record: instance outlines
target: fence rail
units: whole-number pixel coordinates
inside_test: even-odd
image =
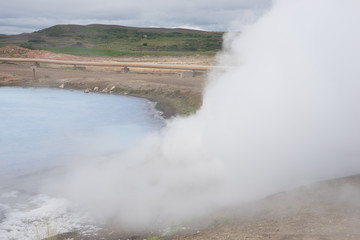
[[[116,67],[139,68],[150,68],[159,69],[178,70],[201,71],[206,71],[214,68],[214,66],[194,65],[190,65],[160,64],[146,63],[124,62],[109,62],[111,61],[103,62],[77,61],[56,60],[50,59],[23,58],[0,58],[0,61],[13,62],[31,62],[38,63],[61,64],[65,65],[84,66],[107,66]]]

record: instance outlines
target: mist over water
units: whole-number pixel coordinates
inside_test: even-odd
[[[92,210],[95,215],[104,220],[111,219],[125,227],[144,227],[175,223],[204,215],[222,208],[258,199],[267,195],[317,181],[360,173],[360,64],[360,2],[353,0],[346,1],[316,0],[285,0],[275,2],[273,8],[255,23],[243,29],[240,35],[228,34],[223,52],[218,56],[219,64],[228,68],[211,73],[204,95],[204,105],[194,116],[169,120],[166,127],[160,132],[149,134],[141,143],[121,153],[95,159],[87,159],[87,164],[70,166],[69,173],[53,189],[55,194],[66,196]]]
[[[44,239],[53,234],[76,231],[85,236],[95,232],[99,229],[91,216],[81,211],[76,204],[60,196],[51,196],[41,189],[41,183],[47,183],[53,179],[61,180],[68,166],[85,164],[93,158],[100,162],[103,157],[110,156],[140,141],[145,133],[157,131],[164,125],[163,119],[154,108],[152,103],[147,100],[125,96],[117,96],[92,93],[86,94],[79,91],[72,91],[56,89],[1,87],[0,94],[0,240],[19,239],[23,240]],[[57,187],[50,184],[51,190]]]

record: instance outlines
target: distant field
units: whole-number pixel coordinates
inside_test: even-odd
[[[181,51],[131,51],[111,49],[97,48],[87,48],[83,49],[68,47],[35,47],[31,49],[45,50],[56,53],[61,53],[82,56],[144,56],[148,55],[157,56],[193,56],[198,54],[203,55],[207,55],[212,56],[217,52],[203,52],[193,51],[189,52]]]
[[[0,46],[14,44],[25,48],[46,50],[57,53],[63,53],[75,55],[99,55],[108,56],[131,55],[157,55],[161,56],[192,55],[213,55],[221,49],[223,32],[210,32],[182,29],[146,28],[137,28],[109,25],[89,25],[85,26],[75,25],[57,25],[33,33],[16,35],[0,35]]]

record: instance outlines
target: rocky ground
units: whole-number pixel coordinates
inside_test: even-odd
[[[212,215],[205,219],[183,226],[171,229],[167,232],[159,231],[149,232],[131,232],[106,226],[94,236],[84,237],[77,233],[69,233],[60,235],[58,239],[64,239],[68,238],[92,240],[99,239],[107,239],[112,240],[119,239],[186,240],[281,240],[360,240],[360,175],[350,177],[330,180],[294,189],[290,191],[278,193],[258,201],[243,205],[236,206]]]

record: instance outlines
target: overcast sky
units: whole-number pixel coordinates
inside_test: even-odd
[[[180,0],[176,1],[166,0],[83,0],[12,0],[5,0],[1,2],[0,13],[0,33],[5,34],[15,34],[25,32],[31,32],[58,24],[80,24],[84,25],[97,23],[104,24],[112,24],[139,27],[183,27],[207,30],[212,31],[227,31],[234,21],[245,23],[251,21],[269,8],[271,0]]]

